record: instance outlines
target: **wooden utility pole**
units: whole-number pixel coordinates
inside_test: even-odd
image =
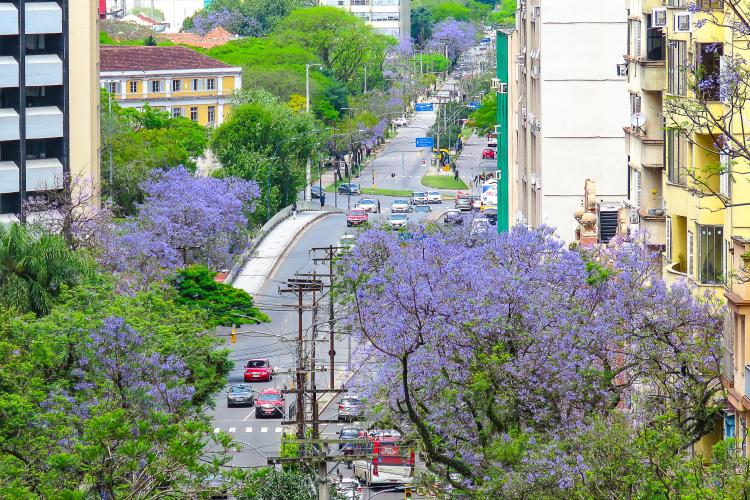
[[[334,258],[337,252],[346,248],[342,247],[335,247],[330,245],[327,247],[319,247],[310,249],[313,252],[325,252],[323,257],[313,259],[313,263],[327,262],[329,267],[329,278],[330,282],[329,295],[329,332],[330,336],[329,353],[329,363],[330,367],[329,380],[329,388],[334,389],[335,373],[334,369],[335,363],[335,315],[333,297],[333,290],[335,281],[334,270]]]

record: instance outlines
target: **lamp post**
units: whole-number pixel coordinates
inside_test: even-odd
[[[304,196],[304,201],[311,201],[311,183],[312,179],[311,162],[310,158],[308,158],[306,164],[306,182]],[[311,67],[322,67],[322,64],[305,64],[306,90],[306,112],[310,113],[310,82],[309,71]]]

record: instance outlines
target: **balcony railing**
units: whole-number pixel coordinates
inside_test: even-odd
[[[63,85],[63,67],[62,62],[58,56],[53,54],[44,54],[42,55],[31,55],[26,57],[26,85],[35,87]]]
[[[15,110],[10,108],[6,108],[4,109],[0,109],[0,141],[20,140],[20,123],[19,116]]]
[[[57,2],[26,2],[25,7],[25,13],[26,17],[25,24],[25,34],[50,34],[62,32],[62,11]]]
[[[0,88],[14,88],[19,86],[19,76],[18,63],[15,58],[8,56],[0,56]]]
[[[19,170],[17,165],[11,161],[0,161],[0,193],[14,193],[19,191]]]
[[[26,182],[28,191],[36,191],[56,189],[61,189],[63,186],[63,167],[59,160],[55,158],[49,158],[45,159],[27,160],[26,165]]]
[[[27,133],[26,135],[28,139],[37,139],[63,137],[63,115],[59,108],[52,106],[45,106],[43,107],[31,107],[26,109],[27,125]]]
[[[18,10],[13,4],[7,3],[0,3],[0,35],[16,35],[19,33],[18,22]]]

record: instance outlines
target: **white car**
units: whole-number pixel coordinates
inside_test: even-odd
[[[356,208],[364,209],[367,212],[377,212],[377,201],[373,199],[369,198],[363,198],[358,201]]]
[[[393,121],[393,125],[396,127],[400,127],[408,125],[408,120],[406,117],[402,116],[402,117],[395,118]]]
[[[391,202],[391,213],[405,213],[409,211],[410,207],[408,200],[398,199]]]
[[[350,251],[354,249],[357,236],[353,234],[344,234],[339,241],[338,246],[344,251]]]
[[[392,213],[388,220],[388,223],[392,229],[401,229],[406,227],[408,223],[408,218],[406,214],[398,213]]]
[[[473,235],[485,234],[489,232],[490,227],[489,224],[489,220],[486,218],[476,217],[472,222],[470,233]]]
[[[412,205],[429,203],[428,202],[428,196],[426,192],[412,192],[410,202]]]
[[[441,203],[442,201],[442,194],[438,191],[430,191],[428,192],[427,193],[428,203]]]

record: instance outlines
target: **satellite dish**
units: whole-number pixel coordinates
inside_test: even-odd
[[[639,112],[640,113],[636,113],[632,114],[631,119],[631,125],[634,127],[639,128],[643,127],[646,123],[646,117],[645,113]]]

